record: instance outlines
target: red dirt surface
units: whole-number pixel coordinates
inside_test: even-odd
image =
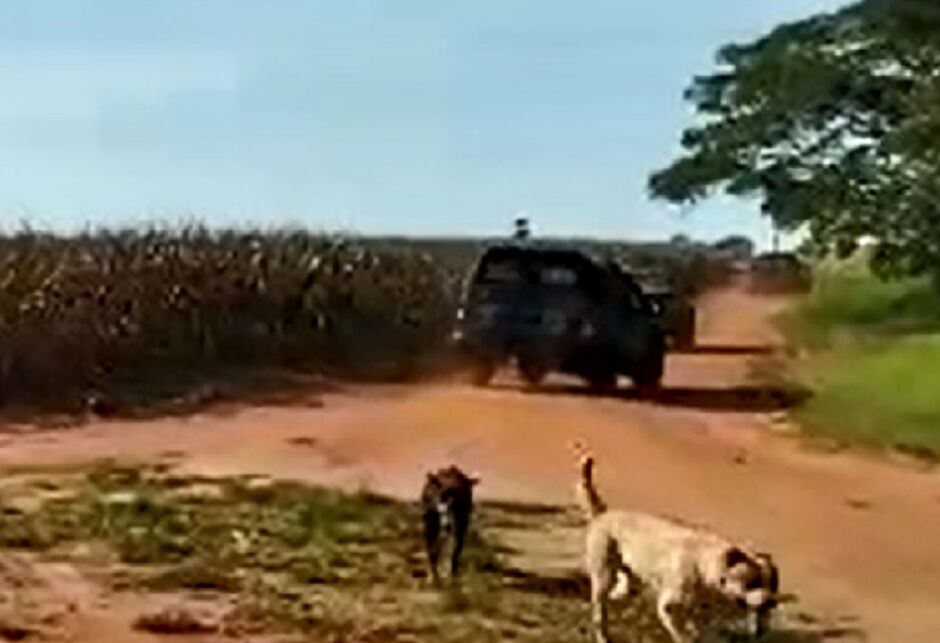
[[[834,454],[806,449],[779,416],[785,399],[754,384],[750,377],[754,360],[777,340],[767,320],[784,302],[731,290],[713,294],[702,303],[701,348],[694,354],[670,358],[665,392],[656,400],[638,399],[628,387],[617,397],[603,399],[585,396],[576,382],[553,381],[541,392],[524,392],[509,381],[481,391],[451,382],[431,386],[352,389],[326,396],[324,408],[256,408],[145,422],[101,422],[66,431],[20,431],[0,438],[0,466],[70,464],[107,457],[172,463],[188,472],[219,475],[254,473],[353,487],[361,486],[408,498],[416,496],[426,470],[453,463],[483,477],[480,494],[487,498],[548,503],[571,503],[575,468],[569,444],[584,440],[598,455],[600,486],[609,503],[700,522],[774,553],[781,567],[784,589],[800,596],[795,611],[821,619],[833,639],[860,635],[872,641],[916,643],[940,640],[940,477],[905,465],[856,454]]]

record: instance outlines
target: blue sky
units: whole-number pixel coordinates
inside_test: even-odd
[[[645,198],[646,175],[675,154],[679,130],[692,117],[680,94],[694,73],[709,71],[716,48],[727,41],[753,38],[778,22],[837,7],[839,0],[660,0],[651,3],[620,0],[475,0],[467,3],[436,0],[4,0],[0,5],[0,223],[12,226],[24,219],[42,227],[75,228],[85,225],[197,219],[216,224],[303,224],[318,229],[429,235],[505,233],[516,212],[527,211],[537,233],[647,239],[682,233],[709,239],[740,230],[766,240],[767,230],[750,203],[716,201],[684,215]]]

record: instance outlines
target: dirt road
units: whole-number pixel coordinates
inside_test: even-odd
[[[775,341],[766,319],[781,304],[732,291],[715,294],[705,301],[700,353],[671,358],[666,391],[655,402],[638,399],[628,390],[614,399],[590,398],[563,380],[538,393],[524,393],[508,383],[485,391],[454,384],[409,388],[369,388],[326,395],[323,406],[270,407],[138,423],[102,422],[71,430],[0,436],[0,465],[57,464],[107,457],[172,461],[185,470],[208,474],[260,473],[377,490],[407,497],[415,495],[426,469],[454,462],[483,476],[482,494],[493,498],[568,504],[575,473],[569,446],[573,438],[587,441],[599,456],[599,481],[609,502],[700,522],[774,552],[779,559],[786,589],[799,594],[799,604],[787,608],[818,619],[831,638],[858,636],[873,641],[940,641],[940,477],[860,455],[813,453],[784,431],[777,413],[787,401],[751,383],[748,371],[758,352]],[[577,543],[559,543],[558,555],[576,566]]]

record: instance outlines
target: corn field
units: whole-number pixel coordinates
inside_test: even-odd
[[[419,373],[444,348],[465,274],[483,244],[477,241],[343,240],[298,231],[262,232],[217,231],[194,228],[104,231],[69,237],[29,232],[0,238],[0,402],[51,401],[71,403],[96,390],[116,390],[129,384],[145,385],[153,378],[185,378],[192,382],[240,370],[272,369],[305,370],[346,378],[399,379]],[[665,263],[679,284],[702,279],[701,257],[683,261],[659,248],[633,256],[645,263]],[[604,246],[608,255],[629,253],[625,247]]]
[[[427,254],[390,249],[372,250],[359,245],[300,232],[255,233],[217,232],[194,227],[178,231],[103,232],[68,238],[28,233],[0,239],[0,391],[6,399],[51,396],[133,380],[157,372],[260,366],[308,367],[359,377],[405,376],[425,354],[441,345],[451,322],[460,276],[448,273]]]

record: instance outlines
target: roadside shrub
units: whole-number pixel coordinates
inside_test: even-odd
[[[812,292],[783,316],[781,323],[793,343],[804,349],[807,357],[794,365],[791,375],[814,392],[811,398],[794,413],[808,434],[836,442],[895,450],[933,461],[940,457],[940,400],[936,393],[940,379],[936,366],[940,353],[940,295],[931,281],[925,279],[879,280],[856,263],[821,267]]]

